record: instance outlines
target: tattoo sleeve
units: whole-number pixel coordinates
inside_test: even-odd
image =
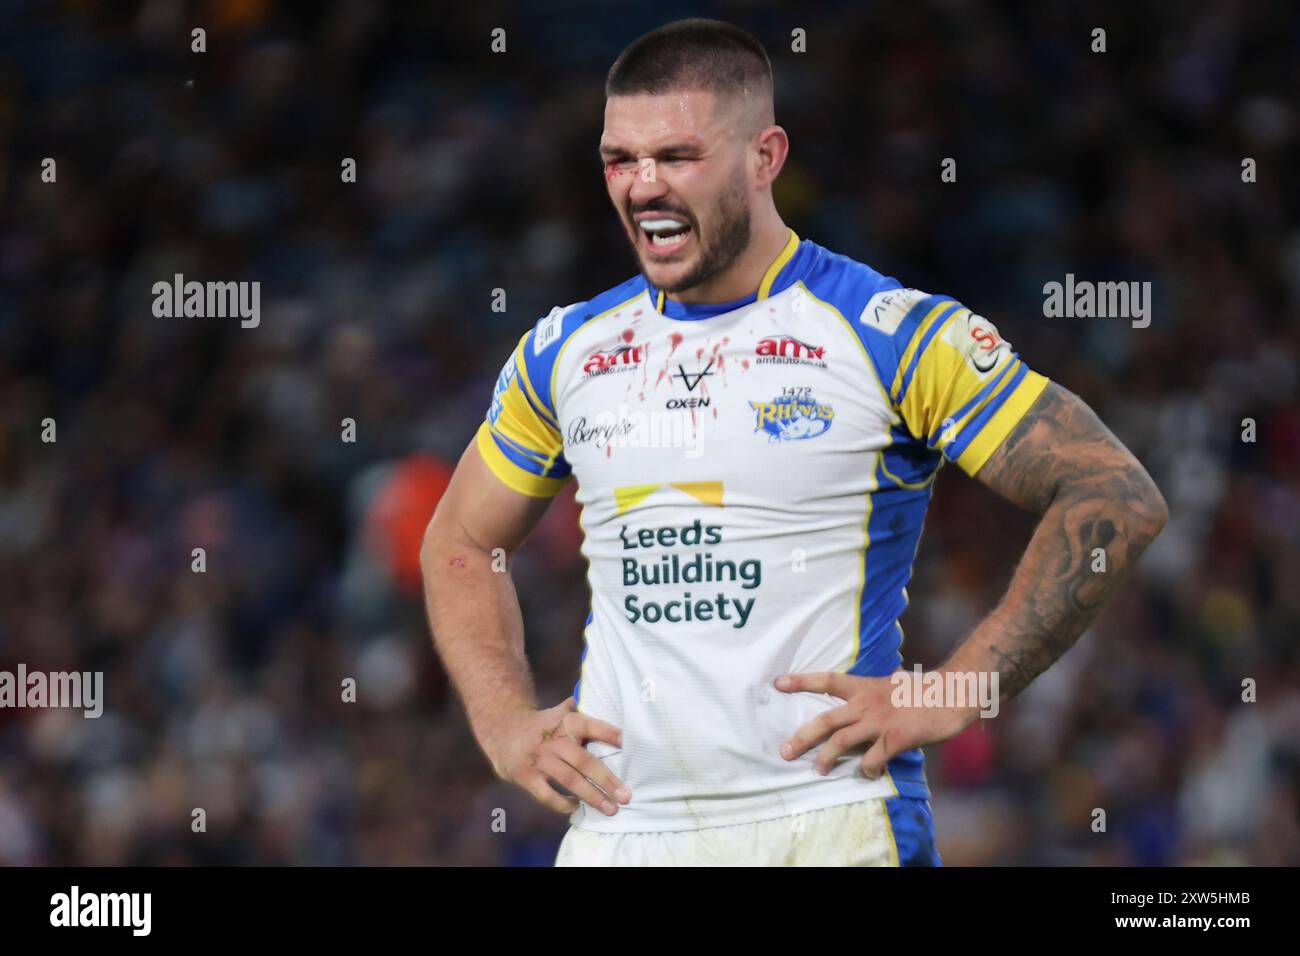
[[[954,653],[943,669],[967,671],[997,671],[1003,700],[1014,696],[1069,649],[1116,591],[1168,519],[1166,503],[1146,470],[1076,395],[1051,382],[976,477],[1005,498],[1041,516],[1040,521],[999,605]]]

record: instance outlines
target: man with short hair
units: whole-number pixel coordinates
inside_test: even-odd
[[[432,632],[480,744],[498,774],[571,819],[558,865],[691,864],[938,865],[921,746],[951,738],[978,717],[979,702],[915,695],[932,706],[896,706],[905,594],[934,477],[944,459],[1041,518],[1003,600],[953,653],[938,676],[984,676],[1009,699],[1065,652],[1110,597],[1167,519],[1166,504],[1145,470],[1078,398],[1029,369],[991,323],[951,298],[921,292],[794,234],[779,217],[770,190],[788,154],[788,136],[775,124],[771,66],[759,41],[734,25],[697,19],[668,24],[633,42],[610,69],[601,153],[608,193],[631,242],[641,274],[584,302],[553,310],[524,335],[502,371],[488,413],[430,524],[421,555]],[[514,553],[568,478],[576,477],[592,600],[579,679],[570,700],[540,708],[523,651],[523,622],[510,576],[492,572],[493,549]],[[1091,571],[1097,547],[1107,554],[1107,573]]]

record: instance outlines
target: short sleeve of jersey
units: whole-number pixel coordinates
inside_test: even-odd
[[[1048,379],[1028,368],[991,322],[949,297],[928,294],[912,289],[897,289],[875,295],[862,315],[862,324],[877,331],[871,352],[893,404],[911,435],[974,476],[1045,389]]]
[[[532,355],[543,350],[536,348],[538,335],[550,335],[547,319],[524,335],[505,364],[497,380],[490,406],[476,436],[477,447],[485,463],[501,481],[514,490],[529,496],[548,498],[559,492],[570,474],[570,467],[563,455],[562,437],[550,399],[550,381],[534,382],[534,377],[542,372]]]

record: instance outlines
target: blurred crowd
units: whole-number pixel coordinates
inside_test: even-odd
[[[553,306],[590,298],[636,271],[599,176],[604,71],[628,41],[671,18],[709,14],[746,25],[768,45],[777,78],[777,117],[793,140],[776,203],[798,233],[927,291],[949,293],[991,318],[1031,365],[1080,394],[1149,467],[1169,502],[1172,520],[1122,594],[1064,659],[993,719],[928,752],[941,855],[948,864],[1300,864],[1300,8],[1285,2],[1034,4],[1009,8],[966,0],[865,3],[464,4],[148,0],[136,5],[0,0],[0,669],[103,671],[106,713],[0,709],[0,864],[550,864],[567,822],[495,779],[431,650],[414,551],[439,492],[486,409],[496,374],[520,334]],[[904,617],[906,663],[938,664],[1001,595],[1033,521],[948,467],[940,476]],[[514,565],[542,702],[560,702],[576,681],[587,595],[571,488],[557,502]],[[1153,322],[1043,317],[1043,285],[1065,277],[1154,283]],[[151,287],[177,273],[198,280],[261,281],[262,320],[154,317]],[[942,158],[956,158],[957,182],[940,182]],[[805,30],[806,53],[790,50],[791,30]],[[191,51],[193,28],[205,29],[206,52]]]

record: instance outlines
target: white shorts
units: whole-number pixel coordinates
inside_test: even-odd
[[[560,845],[555,866],[870,866],[939,865],[928,801],[902,797],[872,799],[751,823],[687,831],[602,833],[571,826]]]

